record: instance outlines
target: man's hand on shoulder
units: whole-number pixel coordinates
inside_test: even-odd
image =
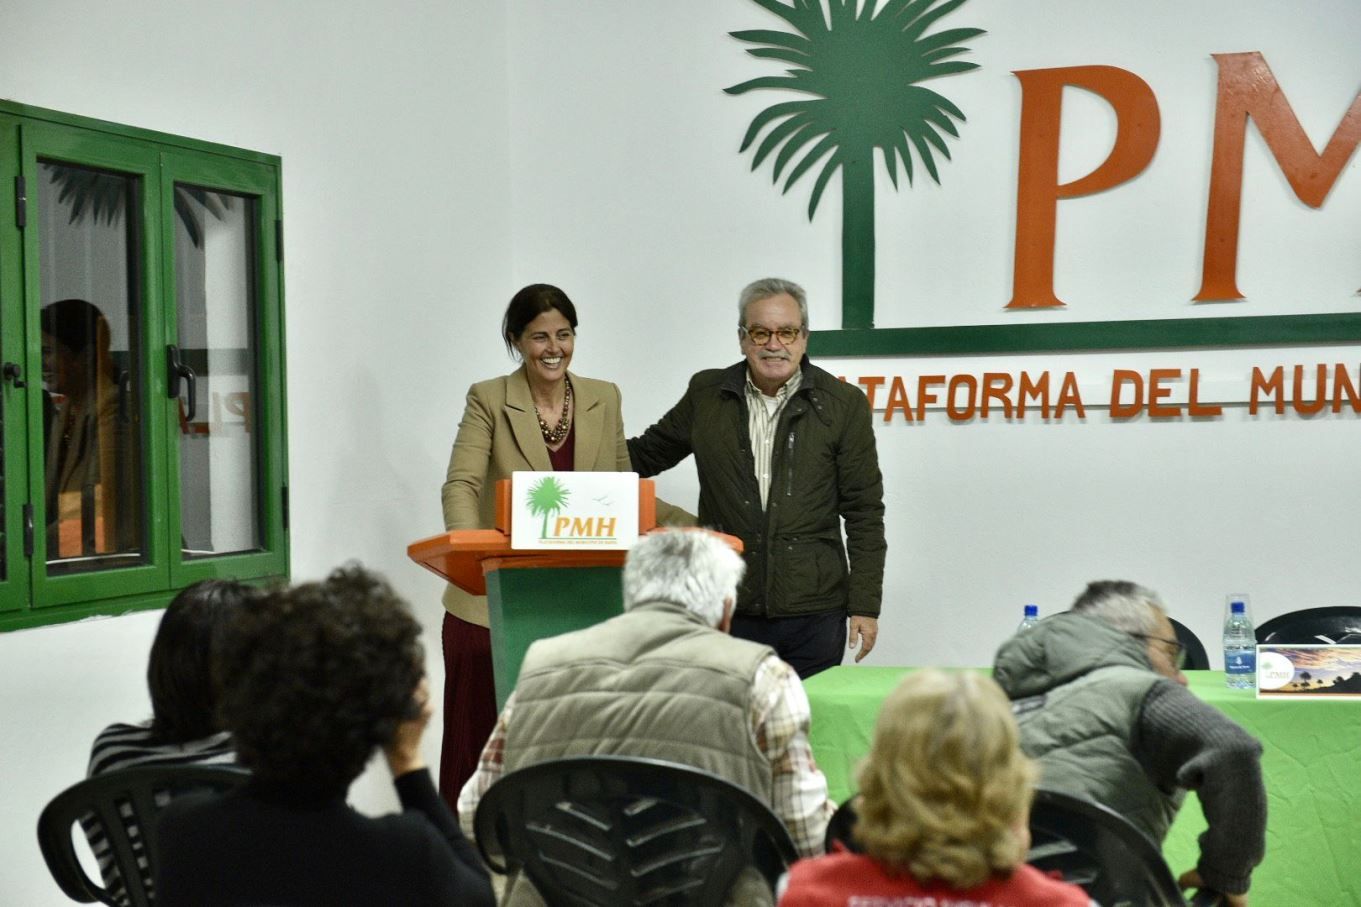
[[[854,660],[858,663],[873,650],[877,639],[878,631],[877,618],[853,615],[849,618],[848,641],[847,646],[848,650],[856,649],[859,643],[859,649]]]

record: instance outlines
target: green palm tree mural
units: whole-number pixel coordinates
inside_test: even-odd
[[[549,516],[558,512],[565,506],[570,496],[569,490],[553,477],[549,476],[541,479],[529,489],[528,503],[530,512],[535,515],[543,514],[543,524],[540,538],[547,538],[547,524]]]
[[[873,328],[875,274],[874,149],[881,151],[890,180],[897,189],[899,159],[910,186],[914,173],[912,149],[932,179],[939,184],[935,153],[951,158],[942,133],[959,137],[953,120],[965,121],[964,113],[948,99],[916,82],[976,69],[979,64],[950,59],[968,51],[960,43],[985,33],[978,28],[957,28],[926,34],[927,29],[967,0],[825,0],[791,0],[753,0],[790,24],[796,31],[750,30],[729,33],[737,39],[758,46],[746,48],[750,55],[794,65],[784,75],[755,78],[724,90],[734,96],[758,89],[782,89],[810,95],[807,99],[783,102],[766,108],[752,120],[740,148],[745,152],[767,126],[772,126],[753,153],[753,171],[774,152],[773,183],[789,168],[782,194],[820,160],[824,161],[812,188],[808,211],[810,221],[832,176],[840,170],[843,199],[842,244],[842,328]]]

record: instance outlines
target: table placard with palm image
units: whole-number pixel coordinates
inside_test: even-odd
[[[1361,698],[1361,644],[1327,644],[1257,645],[1257,694],[1259,698]]]

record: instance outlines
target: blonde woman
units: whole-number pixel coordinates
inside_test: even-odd
[[[928,668],[909,675],[886,700],[878,717],[872,749],[859,775],[861,795],[856,836],[866,854],[838,853],[795,864],[779,907],[842,907],[849,904],[987,904],[1011,907],[1087,907],[1092,902],[1081,888],[1055,880],[1022,862],[1029,847],[1028,819],[1035,769],[1019,748],[1017,731],[1007,698],[990,678],[971,672],[950,673]]]

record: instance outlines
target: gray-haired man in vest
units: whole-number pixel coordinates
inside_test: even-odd
[[[1180,670],[1182,649],[1158,594],[1128,581],[1091,582],[1069,612],[1053,616],[1005,643],[997,653],[993,675],[1013,701],[1024,750],[1041,764],[1041,786],[1085,797],[1115,809],[1161,845],[1187,789],[1196,791],[1208,823],[1197,867],[1182,874],[1178,882],[1185,888],[1207,887],[1224,893],[1231,907],[1246,906],[1251,871],[1262,859],[1265,846],[1266,798],[1260,767],[1261,745],[1221,712],[1190,694]]]
[[[480,758],[478,770],[462,789],[458,802],[459,819],[469,836],[478,802],[487,789],[505,772],[561,756],[608,754],[654,758],[698,767],[745,787],[767,803],[788,828],[801,856],[821,854],[826,825],[834,810],[823,774],[816,768],[808,740],[809,704],[797,674],[767,646],[731,637],[727,634],[744,565],[741,557],[712,534],[697,531],[669,530],[646,535],[630,550],[623,573],[624,614],[587,629],[537,641],[527,650],[517,683]],[[504,904],[526,905],[543,903],[525,881],[510,884]],[[619,728],[630,728],[628,737],[619,737]]]

